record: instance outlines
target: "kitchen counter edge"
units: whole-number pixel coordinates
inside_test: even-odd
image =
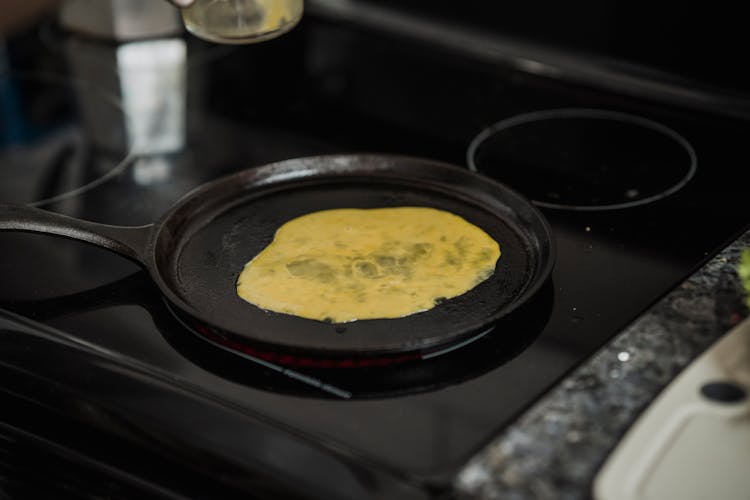
[[[639,317],[529,409],[512,425],[506,429],[472,459],[458,475],[454,485],[457,497],[464,499],[544,499],[567,500],[590,498],[593,480],[605,460],[638,417],[668,384],[697,357],[732,328],[748,316],[744,291],[737,273],[741,252],[750,246],[750,231],[747,231]]]

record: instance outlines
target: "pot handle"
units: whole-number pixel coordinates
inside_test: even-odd
[[[16,231],[46,234],[64,237],[89,243],[114,252],[135,261],[143,266],[147,266],[146,248],[154,226],[150,225],[132,227],[114,226],[90,222],[31,207],[4,203],[0,203],[0,231]]]

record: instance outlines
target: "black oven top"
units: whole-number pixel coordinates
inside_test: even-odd
[[[743,122],[622,96],[480,63],[423,45],[309,16],[288,36],[257,46],[224,48],[181,37],[116,45],[65,35],[52,27],[8,43],[9,72],[0,76],[0,201],[22,202],[101,223],[135,225],[153,222],[182,195],[203,182],[240,169],[294,157],[333,153],[387,153],[431,158],[470,168],[503,182],[536,203],[552,226],[558,257],[550,280],[526,306],[465,343],[402,367],[290,367],[271,355],[235,354],[208,342],[172,312],[144,271],[127,260],[81,243],[30,234],[0,232],[0,308],[62,332],[71,340],[65,345],[33,337],[33,322],[6,330],[24,333],[5,338],[19,349],[28,342],[39,356],[0,354],[0,364],[20,378],[67,373],[65,404],[95,400],[105,407],[149,416],[153,429],[180,429],[167,448],[184,451],[187,462],[240,467],[218,480],[249,489],[237,476],[295,478],[318,461],[322,477],[305,476],[306,492],[336,492],[324,475],[340,468],[352,472],[351,482],[375,495],[389,484],[394,497],[441,492],[471,456],[534,401],[747,226],[745,189],[750,170],[738,167],[746,152]],[[80,421],[133,443],[149,424],[142,418],[129,435],[113,420],[74,411]],[[230,421],[243,436],[242,462],[232,461],[232,437],[214,427]],[[108,391],[81,375],[75,365],[79,355],[81,366],[119,381]],[[312,461],[279,468],[276,460],[294,454]],[[29,401],[47,405],[50,394],[33,390]],[[149,372],[142,379],[130,362]],[[108,355],[112,364],[93,358]],[[118,361],[132,368],[115,370]]]

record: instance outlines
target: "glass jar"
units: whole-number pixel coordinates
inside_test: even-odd
[[[182,9],[182,17],[187,30],[200,38],[219,43],[242,44],[259,42],[276,37],[292,29],[302,19],[304,0],[197,0],[189,7]]]

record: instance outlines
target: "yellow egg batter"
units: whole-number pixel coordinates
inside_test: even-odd
[[[433,308],[439,302],[465,293],[492,275],[501,253],[498,243],[481,229],[453,213],[426,207],[399,207],[370,209],[338,209],[315,212],[293,219],[280,227],[271,243],[245,266],[237,281],[237,293],[243,299],[263,309],[310,319],[340,323],[366,319],[403,317]]]

